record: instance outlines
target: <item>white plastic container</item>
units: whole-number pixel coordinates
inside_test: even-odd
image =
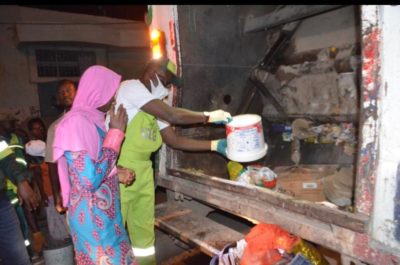
[[[265,142],[261,117],[259,115],[251,114],[244,114],[233,117],[233,120],[226,125],[227,143],[227,156],[230,160],[240,162],[249,162],[257,160],[261,158],[266,155],[267,151],[267,146]]]

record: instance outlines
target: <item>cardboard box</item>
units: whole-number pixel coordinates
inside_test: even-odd
[[[312,167],[312,166],[303,167],[283,167],[275,168],[274,171],[278,176],[277,179],[277,189],[281,188],[282,189],[286,190],[285,194],[291,195],[297,199],[302,200],[312,201],[313,202],[324,201],[326,200],[323,189],[323,185],[322,178],[332,172],[335,168],[328,166],[327,168],[319,166]]]

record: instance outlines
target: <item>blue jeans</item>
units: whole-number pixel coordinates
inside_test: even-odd
[[[0,263],[6,265],[29,265],[31,264],[28,253],[26,247],[24,243],[24,239],[22,234],[19,221],[15,210],[5,195],[0,195],[0,257],[2,261]]]

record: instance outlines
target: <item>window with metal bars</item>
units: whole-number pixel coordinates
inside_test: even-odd
[[[36,49],[35,52],[37,68],[38,77],[79,77],[83,73],[85,69],[92,65],[96,64],[96,53],[89,51],[58,50]]]

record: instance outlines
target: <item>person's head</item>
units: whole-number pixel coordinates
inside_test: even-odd
[[[15,118],[12,118],[9,124],[10,124],[10,131],[15,134],[21,138],[23,142],[25,142],[29,141],[29,137],[27,132],[23,129],[19,120]]]
[[[42,119],[38,118],[33,118],[28,121],[27,125],[28,129],[34,140],[40,140],[45,141],[46,139],[46,127]]]
[[[121,80],[121,76],[113,71],[103,66],[98,65],[94,65],[85,70],[85,71],[81,77],[76,95],[72,107],[73,109],[80,108],[85,108],[96,109],[104,112],[108,111],[111,106],[114,99],[114,96],[119,86]]]
[[[70,80],[62,80],[58,83],[57,88],[57,97],[56,95],[57,101],[57,105],[62,107],[68,109],[71,107],[73,102],[76,95],[77,90],[74,82]]]
[[[159,59],[161,60],[152,60],[148,62],[146,66],[142,76],[140,79],[143,84],[145,84],[146,87],[150,89],[151,86],[150,79],[154,85],[158,85],[158,81],[156,76],[158,76],[158,78],[162,83],[164,87],[168,87],[171,83],[173,79],[173,76],[171,72],[167,70],[167,65],[168,61],[164,59]]]

